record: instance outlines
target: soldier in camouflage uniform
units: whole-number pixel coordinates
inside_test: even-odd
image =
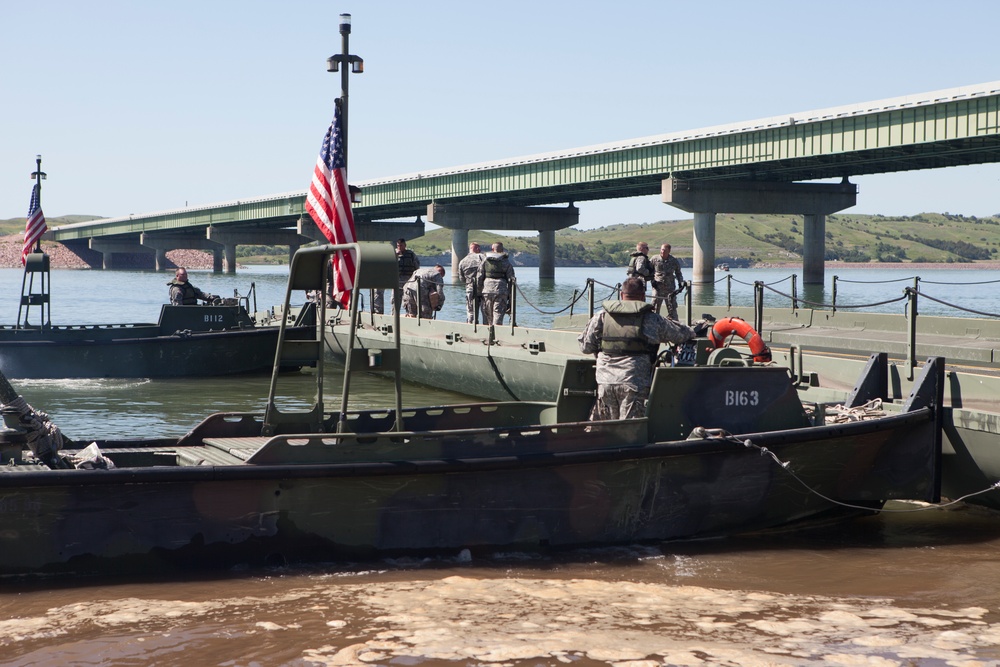
[[[510,291],[515,276],[513,266],[504,250],[502,242],[498,242],[493,244],[491,253],[487,253],[478,273],[477,282],[482,299],[483,320],[484,324],[502,325],[504,314],[508,311]]]
[[[627,269],[627,276],[641,278],[645,288],[645,283],[653,277],[653,272],[648,255],[648,243],[641,242],[636,245],[636,251],[631,253],[629,265]]]
[[[596,355],[597,399],[591,414],[591,420],[625,419],[645,416],[647,400],[652,382],[653,362],[660,343],[679,344],[696,337],[692,328],[664,318],[654,312],[652,305],[645,303],[645,289],[641,279],[633,276],[622,284],[622,301],[604,301],[603,310],[592,318],[578,339],[582,353]]]
[[[403,305],[407,317],[416,317],[418,302],[418,284],[419,286],[419,305],[421,318],[431,318],[434,312],[439,311],[443,305],[445,300],[443,285],[443,277],[446,271],[440,264],[430,268],[417,269],[403,286]]]
[[[401,291],[407,282],[416,270],[420,268],[419,260],[413,251],[408,249],[405,238],[399,238],[396,242],[396,249],[397,261],[399,269],[399,287]],[[384,290],[375,290],[373,297],[372,312],[380,314],[384,312]]]
[[[480,267],[484,260],[484,256],[481,252],[480,244],[474,242],[469,244],[469,252],[459,263],[457,269],[459,275],[466,284],[466,293],[467,323],[475,323],[478,291],[478,274]]]
[[[652,284],[654,295],[654,308],[659,314],[661,305],[666,301],[667,309],[667,316],[673,320],[678,320],[676,292],[678,286],[684,282],[679,261],[670,254],[671,245],[665,242],[660,249],[660,254],[650,260],[654,273]]]

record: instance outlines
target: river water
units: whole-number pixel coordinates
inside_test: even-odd
[[[623,667],[663,665],[1000,665],[1000,515],[968,507],[945,510],[895,512],[796,532],[569,552],[552,556],[512,553],[473,558],[461,552],[441,559],[329,564],[178,576],[0,581],[0,665],[218,665],[222,666],[319,665],[613,665]],[[35,407],[46,410],[69,436],[180,435],[212,411],[263,409],[267,377],[242,377],[238,379],[17,381],[17,389]],[[169,275],[138,272],[56,271],[52,275],[52,323],[61,324],[156,321]],[[622,270],[557,269],[556,281],[539,284],[536,270],[519,268],[521,324],[545,327],[591,276],[605,286],[622,280]],[[988,270],[924,270],[921,290],[980,312],[1000,312],[1000,298]],[[285,269],[253,266],[232,277],[192,271],[191,281],[206,291],[229,297],[255,284],[259,309],[282,301]],[[838,304],[861,304],[899,297],[915,275],[904,269],[874,271],[839,269]],[[790,270],[732,271],[734,305],[751,305],[754,279],[790,294]],[[352,381],[352,407],[385,406],[392,402],[389,383],[360,375]],[[0,323],[15,321],[21,272],[0,269]],[[406,385],[404,404],[438,404],[468,400],[459,394]],[[714,290],[700,290],[695,302],[720,309],[727,302],[726,275]],[[464,317],[461,288],[450,288],[442,317]],[[921,313],[963,314],[931,302],[921,303]],[[805,296],[815,301],[830,301],[832,271],[826,287]],[[326,382],[327,400],[337,400],[338,377]],[[302,397],[311,397],[311,378],[300,377]],[[901,302],[875,308],[901,313]],[[892,510],[914,510],[913,505],[893,504]]]

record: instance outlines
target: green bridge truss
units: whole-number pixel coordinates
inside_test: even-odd
[[[996,162],[1000,161],[1000,83],[996,82],[683,132],[357,183],[363,190],[363,201],[353,209],[358,220],[395,219],[423,215],[431,202],[494,205],[540,205],[658,194],[666,177],[692,181],[725,179],[789,182]],[[276,227],[293,225],[304,212],[305,190],[250,200],[74,224],[54,229],[50,236],[57,241],[215,226]]]

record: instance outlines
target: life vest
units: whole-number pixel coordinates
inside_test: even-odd
[[[612,356],[654,354],[660,345],[648,342],[641,332],[643,321],[646,315],[654,310],[653,305],[642,301],[606,301],[602,304],[605,311],[601,344],[601,351]]]
[[[735,317],[728,317],[717,321],[709,332],[709,339],[716,348],[722,347],[729,336],[735,334],[744,340],[750,348],[755,362],[762,363],[770,362],[772,358],[771,352],[758,332],[743,319]]]
[[[409,278],[418,267],[416,256],[412,250],[407,249],[397,256],[397,260],[399,269],[399,274],[401,278]]]
[[[172,289],[176,288],[180,289],[182,294],[181,305],[197,305],[198,301],[196,288],[189,282],[180,282],[175,279],[166,284]]]
[[[507,254],[500,254],[492,253],[486,255],[484,273],[486,278],[492,279],[503,280],[507,278],[506,263]]]
[[[630,277],[634,276],[646,279],[650,278],[650,266],[648,257],[645,253],[635,252],[631,254],[629,266],[627,270],[627,275]],[[638,261],[640,257],[644,258],[646,267],[643,273],[638,272],[636,268]]]

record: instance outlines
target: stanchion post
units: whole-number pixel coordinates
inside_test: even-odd
[[[797,274],[792,274],[791,277],[792,310],[793,314],[797,309]]]
[[[683,285],[685,292],[685,304],[687,313],[686,318],[686,323],[689,328],[692,324],[692,300],[691,281],[684,281]]]
[[[908,380],[912,381],[914,377],[914,371],[916,364],[916,323],[918,311],[918,291],[914,288],[906,288],[906,292],[909,299],[907,305],[908,335],[907,342],[907,360]]]
[[[517,301],[516,296],[517,292],[516,285],[516,278],[512,278],[509,285],[510,301],[510,311],[511,333],[513,334],[516,327],[516,307]]]
[[[834,274],[832,282],[832,312],[834,313],[836,312],[837,292],[837,286],[838,276]]]
[[[591,318],[594,316],[594,310],[595,284],[593,278],[588,278],[587,282],[588,296],[588,317]]]
[[[754,328],[759,334],[762,330],[764,286],[763,281],[754,281]]]
[[[728,273],[726,277],[727,285],[727,311],[730,311],[732,308],[732,275]]]

